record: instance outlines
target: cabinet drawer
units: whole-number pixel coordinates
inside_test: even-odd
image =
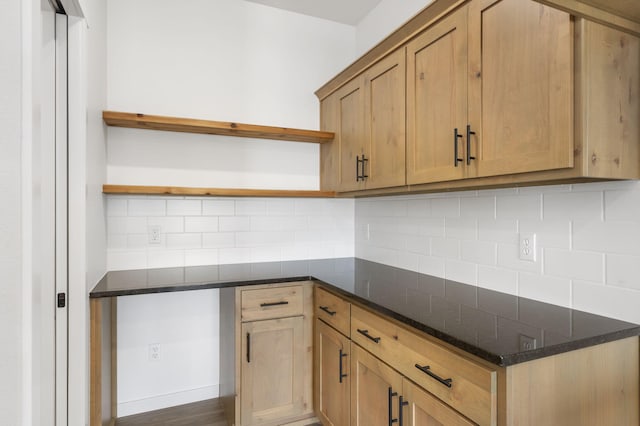
[[[295,286],[289,286],[246,290],[242,290],[241,301],[241,318],[243,322],[249,321],[287,317],[299,315],[303,315],[303,295],[302,286],[297,285]]]
[[[314,309],[316,317],[321,319],[348,337],[350,336],[350,308],[351,304],[343,299],[328,292],[320,288],[316,287],[315,302],[315,309]]]
[[[394,366],[399,372],[444,402],[480,425],[497,424],[497,371],[459,355],[443,346],[356,306],[353,306],[351,312],[351,336],[352,340],[379,358]]]

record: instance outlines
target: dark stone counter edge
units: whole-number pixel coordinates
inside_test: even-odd
[[[186,285],[153,287],[104,291],[90,291],[89,298],[98,298],[124,296],[211,289],[304,281],[315,281],[337,294],[341,295],[375,311],[395,319],[417,330],[432,336],[500,367],[504,367],[605,343],[635,336],[640,336],[640,326],[592,337],[516,353],[499,355],[484,350],[478,347],[404,316],[398,313],[327,283],[312,276],[299,276],[297,277],[281,277],[266,279],[230,281],[213,283],[198,283]]]

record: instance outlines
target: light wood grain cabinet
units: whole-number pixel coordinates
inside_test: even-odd
[[[313,372],[313,358],[312,354],[313,340],[313,282],[308,282],[260,285],[225,289],[221,292],[221,321],[227,328],[235,330],[233,340],[227,341],[226,334],[221,337],[221,345],[235,345],[235,351],[230,351],[228,356],[221,357],[221,394],[228,417],[228,424],[242,426],[256,425],[273,426],[313,418]],[[227,318],[231,305],[235,305],[234,319]],[[227,369],[235,370],[234,378]]]
[[[322,102],[321,109],[321,126],[334,129],[336,136],[333,142],[321,147],[321,187],[344,192],[405,185],[405,148],[406,144],[405,129],[405,61],[404,50],[400,49],[378,62],[343,86]]]
[[[410,21],[389,37],[397,42],[392,49],[356,63],[362,70],[355,76],[339,84],[341,74],[326,85],[317,92],[321,98],[321,128],[337,133],[335,141],[321,147],[321,185],[323,189],[366,195],[401,193],[408,191],[423,192],[551,183],[589,182],[595,180],[640,179],[640,96],[631,96],[640,84],[640,37],[603,22],[595,22],[571,13],[570,6],[560,9],[532,0],[470,0],[451,7],[446,13],[436,12],[444,0],[437,0],[415,19],[424,16],[425,22]],[[345,90],[353,95],[353,85],[358,86],[359,99],[348,106],[360,105],[362,112],[339,107],[339,98]],[[343,175],[347,172],[352,176],[366,174],[367,179],[346,184]],[[398,76],[403,56],[406,64],[405,80]],[[356,164],[365,155],[364,172]],[[400,167],[405,169],[405,182],[401,178]],[[343,136],[348,145],[336,143]],[[342,165],[338,179],[336,164]],[[405,135],[398,123],[406,125]],[[404,95],[407,107],[400,105]]]

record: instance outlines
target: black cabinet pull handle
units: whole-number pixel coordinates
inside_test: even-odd
[[[361,174],[362,180],[364,180],[369,177],[366,173],[365,175],[365,166],[368,162],[370,160],[366,158],[364,154],[363,153],[361,163],[362,161],[362,176]]]
[[[458,162],[462,162],[463,160],[462,158],[458,158],[458,139],[463,137],[462,135],[458,133],[458,129],[456,127],[454,130],[454,167],[458,167]]]
[[[260,306],[260,307],[264,308],[265,307],[277,306],[282,305],[286,305],[290,302],[286,301],[280,301],[278,302],[261,303]]]
[[[334,316],[336,313],[336,311],[332,311],[326,306],[319,306],[319,308],[331,316]]]
[[[348,355],[342,352],[344,351],[341,348],[339,351],[339,383],[341,383],[343,382],[343,378],[347,377],[347,374],[343,374],[343,363],[342,359]]]
[[[398,396],[397,392],[393,392],[392,387],[389,387],[388,390],[388,426],[392,426],[394,422],[395,423],[398,422],[398,419],[394,419],[393,416],[392,407],[393,397]]]
[[[415,364],[415,367],[429,376],[433,378],[442,384],[450,388],[452,387],[452,378],[444,379],[435,374],[430,370],[430,366],[420,366],[419,364]]]
[[[359,156],[356,156],[356,181],[364,181],[369,176],[365,174],[365,164],[370,160],[366,158],[364,154],[363,153],[362,158],[361,160]],[[362,167],[362,173],[360,173],[360,164]]]
[[[471,131],[471,126],[468,124],[466,128],[467,137],[466,154],[466,161],[467,165],[470,165],[471,161],[476,159],[476,157],[472,156],[471,155],[471,135],[475,135],[477,133],[473,131]]]
[[[247,349],[246,354],[247,363],[250,363],[250,343],[251,345],[250,337],[250,333],[247,333],[246,338]]]
[[[403,407],[409,405],[409,402],[404,400],[402,395],[399,398],[399,426],[403,426]]]
[[[357,329],[358,333],[362,334],[363,335],[367,338],[375,342],[375,343],[379,343],[379,342],[381,338],[379,337],[372,337],[372,336],[368,334],[368,330]]]

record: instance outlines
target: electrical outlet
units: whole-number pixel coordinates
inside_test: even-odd
[[[525,232],[519,234],[519,259],[523,260],[535,262],[536,260],[536,233],[523,233]]]
[[[160,345],[159,343],[153,343],[148,345],[148,357],[149,361],[160,361],[161,358]]]
[[[148,240],[149,244],[160,244],[161,240],[160,236],[161,232],[161,226],[159,225],[152,225],[148,227]]]
[[[529,336],[523,335],[525,334],[520,334],[519,337],[519,346],[521,351],[526,351],[534,349],[538,348],[537,347],[537,341],[536,339]]]

